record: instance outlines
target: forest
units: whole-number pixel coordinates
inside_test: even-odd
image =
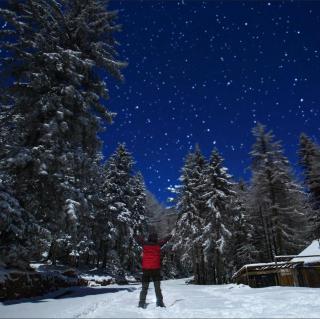
[[[122,83],[124,69],[130,66],[119,57],[116,35],[122,28],[117,22],[117,12],[109,10],[105,1],[95,0],[35,0],[31,1],[8,1],[7,8],[0,8],[0,20],[5,26],[0,29],[1,68],[0,127],[0,267],[28,270],[32,262],[61,264],[76,268],[95,267],[104,273],[114,275],[134,274],[141,270],[141,248],[136,240],[137,236],[146,236],[153,227],[151,198],[142,175],[135,167],[134,152],[130,146],[121,142],[108,159],[102,152],[102,141],[99,135],[112,122],[118,126],[117,117],[107,106],[110,97],[108,88],[112,78]],[[285,154],[283,146],[266,126],[258,124],[251,130],[255,140],[249,155],[251,162],[251,180],[235,180],[224,164],[224,159],[218,149],[213,149],[210,157],[206,158],[197,144],[186,156],[181,171],[180,184],[172,189],[176,223],[172,225],[170,241],[164,247],[163,270],[165,278],[178,278],[193,276],[195,284],[214,284],[229,283],[233,273],[247,263],[273,261],[275,255],[297,254],[312,240],[320,237],[320,145],[302,131],[297,152],[304,180],[300,182]]]

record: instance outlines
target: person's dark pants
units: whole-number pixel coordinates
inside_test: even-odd
[[[149,285],[150,281],[153,281],[157,300],[157,303],[162,303],[163,299],[160,286],[161,277],[160,274],[160,269],[153,269],[151,270],[143,270],[142,283],[142,289],[140,295],[140,303],[144,304],[145,303]]]

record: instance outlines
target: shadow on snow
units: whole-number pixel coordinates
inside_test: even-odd
[[[40,296],[31,298],[24,298],[13,300],[5,301],[1,303],[4,305],[11,305],[23,303],[37,303],[49,301],[46,299],[57,299],[74,298],[85,297],[91,295],[95,295],[113,293],[122,292],[120,291],[134,292],[138,288],[130,287],[125,287],[121,288],[119,287],[101,288],[83,287],[71,287],[65,288]]]

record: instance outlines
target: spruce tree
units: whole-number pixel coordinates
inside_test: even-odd
[[[95,219],[101,207],[102,197],[103,169],[101,164],[102,158],[102,154],[97,154],[96,158],[89,165],[86,173],[81,180],[82,189],[86,196],[84,200],[85,202],[85,209],[79,217],[79,225],[77,229],[76,244],[76,250],[79,257],[79,263],[90,265],[96,263],[97,252],[97,248],[95,244],[94,235]]]
[[[181,177],[182,185],[177,186],[173,191],[178,194],[177,205],[179,216],[173,232],[173,236],[167,247],[174,252],[166,255],[167,269],[169,264],[174,270],[170,272],[177,276],[194,274],[194,283],[201,284],[220,284],[230,281],[233,272],[250,258],[255,249],[252,242],[252,235],[253,229],[246,215],[245,206],[240,196],[237,195],[235,184],[228,173],[227,168],[223,166],[223,159],[217,150],[213,151],[208,163],[197,147],[195,152],[189,154],[186,158]]]
[[[132,176],[130,183],[130,197],[129,208],[131,212],[131,216],[132,230],[133,235],[129,241],[129,253],[128,262],[126,266],[129,271],[133,272],[137,270],[140,266],[141,262],[141,247],[138,243],[136,239],[140,236],[144,236],[148,231],[148,227],[146,213],[146,189],[144,181],[142,174],[139,171],[137,174]]]
[[[206,207],[204,219],[204,229],[202,238],[204,249],[206,264],[206,283],[211,283],[220,284],[227,281],[230,276],[229,270],[231,261],[229,253],[232,234],[231,230],[232,224],[232,213],[230,204],[231,197],[235,195],[233,191],[233,184],[231,178],[223,164],[223,160],[216,148],[212,153],[208,164],[205,171],[205,192],[204,197],[206,201]]]
[[[3,87],[2,103],[11,119],[17,138],[12,145],[6,145],[5,158],[1,159],[12,178],[12,187],[15,191],[15,195],[24,209],[32,213],[39,222],[52,232],[50,255],[55,262],[57,251],[56,247],[63,247],[62,258],[67,259],[69,254],[77,249],[79,227],[88,214],[87,197],[83,182],[100,147],[97,134],[106,121],[112,121],[113,114],[104,105],[109,96],[104,79],[110,75],[122,80],[120,69],[125,65],[117,60],[116,43],[113,36],[120,28],[115,22],[117,14],[107,10],[107,1],[99,0],[48,0],[28,0],[24,1],[10,1],[7,8],[0,10],[1,18],[7,23],[1,30],[2,67]]]
[[[173,231],[173,236],[171,241],[172,245],[172,249],[175,255],[174,259],[178,261],[181,272],[188,274],[193,273],[194,277],[195,283],[201,284],[205,283],[204,272],[204,256],[201,238],[203,225],[203,215],[206,205],[203,198],[204,172],[206,165],[206,161],[197,145],[195,152],[187,155],[180,179],[182,185],[177,189],[178,197],[177,208],[179,216]]]
[[[254,244],[254,224],[253,226],[248,203],[248,199],[249,195],[248,190],[248,186],[242,181],[234,184],[233,189],[236,195],[231,197],[232,224],[231,229],[232,234],[229,251],[230,255],[232,273],[240,269],[243,265],[254,262],[258,260],[258,252]]]
[[[127,150],[124,144],[120,144],[114,154],[108,160],[105,165],[103,192],[104,200],[103,208],[99,215],[100,222],[105,226],[104,232],[104,236],[100,237],[102,249],[99,254],[102,254],[102,267],[105,267],[109,259],[114,259],[114,265],[119,268],[122,267],[128,271],[133,271],[137,266],[138,260],[141,250],[136,240],[136,235],[142,235],[146,230],[145,207],[145,188],[141,174],[133,175],[133,168],[134,162],[131,155]]]
[[[252,162],[251,203],[255,222],[256,238],[259,238],[257,245],[261,253],[260,258],[263,262],[273,260],[274,255],[296,254],[300,251],[304,244],[303,238],[305,229],[306,205],[305,197],[302,188],[294,179],[287,159],[284,155],[280,142],[274,142],[274,137],[272,132],[266,132],[265,127],[259,123],[253,130],[253,134],[256,140],[251,152]]]
[[[48,231],[39,225],[33,216],[22,208],[19,203],[9,191],[4,187],[0,180],[0,262],[1,266],[24,269],[28,269],[31,258],[41,258],[41,252],[47,244],[48,236]]]
[[[304,177],[304,183],[308,190],[309,191],[310,203],[313,209],[311,210],[309,218],[311,226],[310,235],[311,239],[320,238],[320,146],[314,142],[305,134],[301,134],[300,138],[299,157],[299,162],[303,169]]]

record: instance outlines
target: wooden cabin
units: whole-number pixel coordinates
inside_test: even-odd
[[[318,240],[315,240],[304,250],[298,256],[275,256],[275,262],[244,265],[241,269],[234,274],[232,278],[234,282],[248,285],[255,288],[280,285],[281,286],[319,287],[320,287],[320,245]],[[286,261],[277,261],[280,259],[289,259]]]
[[[272,286],[280,285],[283,286],[295,286],[297,281],[295,273],[295,268],[296,264],[289,262],[270,262],[272,263],[249,264],[244,266],[238,271],[233,275],[234,282],[248,285],[251,287],[256,288]]]

